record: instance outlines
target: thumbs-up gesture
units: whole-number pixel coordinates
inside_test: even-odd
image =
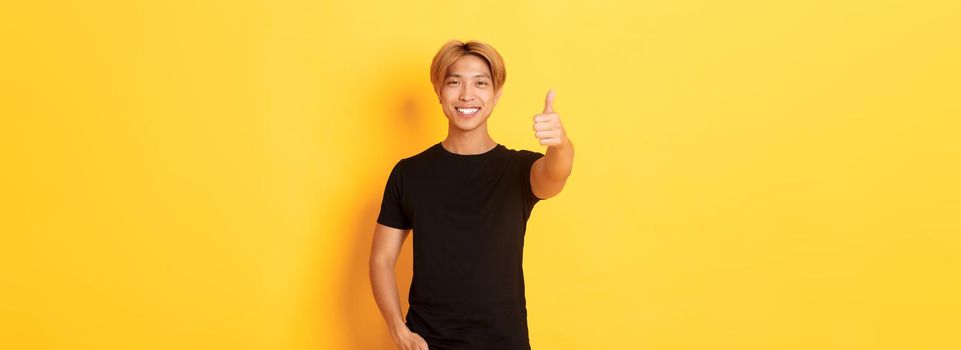
[[[567,137],[558,114],[553,111],[553,102],[555,94],[554,90],[549,90],[545,102],[545,106],[543,112],[534,116],[534,123],[533,128],[535,135],[539,140],[541,145],[548,146],[555,146],[560,145],[567,141]]]

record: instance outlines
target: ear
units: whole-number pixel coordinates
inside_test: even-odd
[[[493,104],[495,107],[500,98],[503,91],[502,87],[501,89],[497,89],[499,90],[495,93],[495,97],[493,103]]]

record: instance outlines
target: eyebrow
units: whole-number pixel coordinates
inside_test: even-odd
[[[491,77],[487,74],[476,74],[471,77],[484,77],[489,78]],[[453,77],[462,77],[462,75],[458,74],[449,74],[444,78]]]

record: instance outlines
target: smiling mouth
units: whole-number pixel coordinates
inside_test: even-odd
[[[454,108],[463,115],[468,116],[472,115],[479,111],[481,109],[478,107],[474,107],[464,108],[456,107],[458,108]]]

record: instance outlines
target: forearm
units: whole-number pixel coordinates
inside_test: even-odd
[[[389,331],[395,336],[400,332],[405,331],[409,331],[403,319],[393,265],[388,263],[371,260],[369,266],[370,280],[375,300],[378,307],[387,324]]]
[[[545,159],[544,170],[548,178],[555,180],[566,180],[572,172],[574,153],[574,147],[570,140],[565,137],[563,142],[558,145],[549,146],[545,154]]]

